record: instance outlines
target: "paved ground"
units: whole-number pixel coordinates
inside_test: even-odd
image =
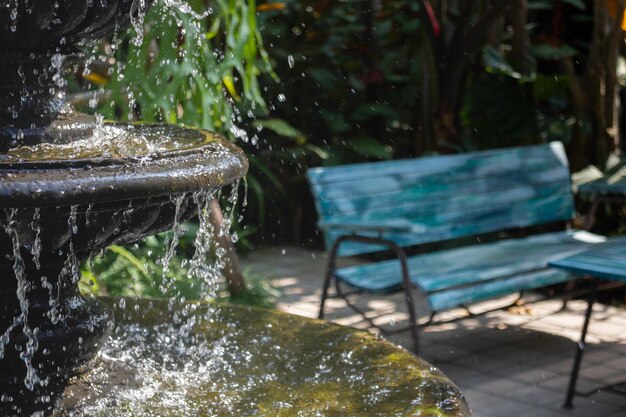
[[[495,312],[450,323],[429,327],[422,334],[423,357],[436,365],[461,388],[466,395],[475,417],[626,417],[626,397],[606,392],[600,392],[588,398],[576,397],[574,410],[561,409],[573,357],[574,341],[578,338],[586,304],[582,301],[570,301],[567,311],[560,311],[561,303],[557,300],[538,302],[512,310]],[[293,247],[258,249],[242,260],[244,267],[255,275],[270,278],[275,286],[283,292],[278,307],[288,312],[316,318],[326,258],[324,252],[312,252]],[[588,340],[589,348],[586,354],[578,386],[579,390],[590,390],[598,386],[626,379],[626,309],[596,304]],[[401,295],[382,297],[360,297],[360,304],[372,310],[378,324],[401,325],[407,318],[405,306]],[[358,327],[368,327],[366,323],[340,300],[329,300],[327,318],[341,324]],[[394,342],[410,349],[412,344],[406,334],[390,338]],[[510,298],[496,301],[502,305],[515,299]],[[481,305],[485,310],[495,303]],[[427,312],[421,311],[419,315],[425,319]]]

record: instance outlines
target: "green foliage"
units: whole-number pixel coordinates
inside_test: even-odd
[[[555,25],[575,25],[583,22],[587,12],[584,3],[578,0],[562,1],[570,8],[566,16],[562,16],[555,22],[552,17],[556,4],[554,0],[529,1],[530,19],[528,38],[530,44],[527,51],[526,61],[531,68],[523,75],[510,60],[512,34],[504,32],[502,43],[496,46],[488,45],[483,46],[482,65],[484,72],[479,70],[470,75],[463,101],[461,117],[465,147],[469,149],[482,149],[513,146],[557,140],[569,145],[575,128],[584,131],[590,128],[586,120],[579,119],[573,114],[570,102],[570,91],[571,76],[562,72],[562,68],[555,64],[565,59],[576,58],[584,55],[587,41],[570,35],[567,43],[549,30],[563,32],[565,27],[549,27],[537,25],[544,19]]]
[[[182,296],[188,299],[200,299],[202,295],[201,283],[192,281],[188,277],[187,261],[193,254],[192,242],[194,238],[193,227],[186,226],[186,232],[181,237],[176,253],[169,265],[167,273],[163,275],[163,267],[160,262],[165,256],[172,233],[163,233],[148,237],[141,242],[127,247],[111,246],[100,256],[95,257],[92,261],[85,264],[83,268],[83,291],[115,296],[150,297],[163,297]]]
[[[266,308],[275,308],[277,300],[281,293],[278,289],[272,286],[268,279],[257,276],[248,271],[244,271],[244,276],[246,277],[247,289],[237,296],[230,296],[226,299],[231,303],[241,305],[248,305]]]
[[[109,96],[108,103],[97,110],[107,117],[156,122],[179,123],[225,133],[231,132],[238,115],[248,109],[265,110],[265,105],[257,80],[260,73],[268,68],[267,55],[262,46],[260,33],[256,24],[255,1],[216,0],[211,14],[207,14],[208,4],[203,0],[186,0],[193,13],[183,7],[169,6],[165,0],[156,2],[145,17],[143,36],[135,41],[137,34],[132,29],[118,39],[117,48],[109,48],[115,63],[109,82],[103,86]],[[197,18],[205,13],[207,18]]]
[[[262,3],[258,19],[273,67],[281,82],[277,84],[268,73],[262,82],[272,117],[268,119],[260,118],[254,122],[258,142],[251,158],[253,169],[260,165],[272,175],[255,176],[255,181],[249,181],[252,192],[265,195],[253,199],[248,211],[248,221],[261,227],[261,235],[275,240],[281,237],[301,241],[310,239],[315,234],[312,205],[304,175],[306,167],[388,159],[412,154],[413,148],[422,64],[420,59],[422,31],[418,16],[418,2],[407,0],[382,1],[382,10],[367,18],[368,2],[337,2],[288,0],[280,3]],[[261,210],[255,205],[264,203]]]
[[[257,78],[264,73],[274,77],[257,23],[256,1],[214,0],[157,0],[146,16],[139,39],[135,27],[117,36],[114,42],[107,42],[94,53],[96,59],[86,79],[100,82],[100,95],[107,98],[94,110],[110,119],[122,119],[183,124],[219,132],[234,140],[238,138],[247,141],[248,137],[244,128],[256,117],[268,113]],[[250,207],[262,213],[266,210],[264,197],[258,184],[263,182],[264,186],[282,186],[271,175],[270,171],[257,159],[251,158],[248,184],[254,185]],[[108,67],[98,73],[98,62],[108,62]],[[248,152],[253,145],[240,143]],[[249,246],[249,242],[243,239],[240,245]]]
[[[480,74],[475,77],[468,86],[461,117],[464,124],[472,127],[470,138],[470,143],[466,143],[466,148],[483,149],[526,145],[531,143],[538,130],[538,120],[536,106],[529,92],[530,84],[520,85],[516,79],[502,75]]]
[[[419,9],[418,2],[403,0],[384,2],[375,16],[368,17],[368,5],[361,2],[304,2],[292,0],[285,2],[285,9],[262,14],[259,19],[276,71],[283,82],[279,85],[268,84],[270,97],[277,97],[270,103],[274,106],[273,116],[289,122],[300,135],[296,135],[264,125],[271,132],[263,131],[260,135],[264,140],[261,146],[271,144],[291,151],[290,163],[299,166],[342,163],[386,159],[409,152],[412,146],[417,94],[419,90],[421,70],[420,45],[422,34],[418,16]]]

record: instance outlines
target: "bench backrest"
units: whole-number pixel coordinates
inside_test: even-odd
[[[308,177],[321,222],[373,224],[392,221],[409,222],[417,226],[419,233],[387,233],[382,236],[404,246],[435,242],[503,230],[569,220],[574,216],[574,209],[568,162],[563,146],[559,141],[548,144],[442,156],[315,168],[308,170]],[[382,248],[359,244],[348,244],[340,251],[340,255],[352,255],[377,251]],[[326,232],[326,244],[329,248],[335,239],[346,231],[334,231]],[[376,232],[366,234],[377,236]]]

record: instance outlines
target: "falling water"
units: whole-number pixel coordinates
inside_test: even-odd
[[[72,283],[75,284],[79,282],[80,278],[80,264],[74,248],[74,236],[79,232],[77,219],[78,213],[78,206],[74,205],[70,207],[70,211],[67,222],[68,228],[68,249],[67,256],[64,267],[59,278],[59,283],[63,277],[70,277]]]
[[[167,292],[170,283],[167,279],[167,274],[169,270],[170,264],[173,258],[181,236],[183,232],[180,222],[180,217],[182,214],[182,205],[185,200],[185,193],[171,198],[171,200],[175,207],[175,210],[173,223],[171,240],[166,241],[165,245],[167,249],[164,256],[160,261],[163,268],[162,276],[164,283],[163,292]]]
[[[35,234],[33,243],[31,246],[31,253],[33,262],[38,270],[40,269],[40,258],[42,246],[41,239],[41,208],[35,208],[34,211],[33,219],[31,223],[31,228]]]
[[[85,224],[86,226],[90,226],[91,223],[90,218],[91,213],[95,204],[91,203],[87,206],[87,208],[85,212]]]
[[[195,205],[198,228],[194,241],[194,254],[188,262],[188,277],[199,284],[200,299],[211,301],[216,299],[226,250],[218,245],[213,237],[216,233],[223,237],[229,232],[237,202],[238,188],[236,183],[226,200],[228,205],[222,228],[216,231],[211,221],[211,203],[216,197],[211,189],[188,194],[182,194],[171,197],[171,201],[174,207],[173,221],[170,240],[166,244],[165,256],[160,260],[165,278],[170,264],[176,253],[183,230],[181,217],[191,201]],[[25,275],[26,261],[22,258],[20,248],[26,242],[20,242],[15,220],[20,213],[19,209],[5,210],[7,221],[2,227],[13,243],[13,269],[18,285],[17,295],[20,303],[21,312],[0,336],[0,359],[4,356],[10,333],[17,327],[21,326],[24,334],[29,339],[25,349],[20,355],[27,369],[27,374],[24,382],[26,387],[31,390],[40,381],[32,364],[32,358],[38,347],[37,336],[38,328],[31,329],[28,323],[29,302],[26,296],[30,288]],[[80,263],[74,247],[74,237],[81,231],[78,219],[79,207],[74,205],[69,207],[67,218],[67,240],[64,266],[57,279],[59,283],[68,278],[75,283],[80,280]],[[60,285],[55,285],[45,276],[40,276],[41,288],[49,290],[49,310],[46,315],[54,325],[64,319],[60,311],[59,298]],[[30,225],[33,243],[29,246],[34,266],[40,268],[39,258],[41,254],[42,213],[41,209],[35,209]],[[190,311],[174,311],[174,322],[179,325],[170,339],[183,338],[197,323],[197,317],[192,317],[190,313],[196,308],[187,306]],[[133,205],[131,200],[126,209],[113,215],[121,216],[124,224],[129,224],[132,220]],[[94,205],[89,205],[85,210],[85,225],[89,220],[89,215]],[[186,300],[172,296],[169,305]],[[166,293],[172,289],[171,284],[161,289]],[[204,318],[210,320],[211,308]],[[215,255],[215,262],[210,261],[212,251]],[[182,317],[188,317],[187,322],[182,321]]]
[[[144,19],[146,14],[147,8],[146,0],[133,0],[131,10],[131,22],[135,30],[136,35],[133,39],[133,43],[139,47],[143,42]]]
[[[20,353],[20,357],[26,365],[26,375],[24,381],[25,387],[32,391],[40,380],[35,369],[32,364],[32,360],[33,356],[38,349],[37,328],[31,329],[28,323],[29,302],[27,296],[29,289],[29,285],[26,279],[25,264],[21,254],[21,245],[16,227],[16,218],[18,214],[18,209],[10,209],[6,214],[7,220],[4,226],[5,231],[10,238],[13,246],[12,259],[13,257],[13,268],[17,282],[17,297],[19,301],[20,309],[20,315],[13,322],[14,327],[21,324],[23,333],[27,337],[28,341],[24,350]],[[3,334],[3,342],[6,334],[10,333],[11,327]],[[4,343],[3,345],[3,354],[4,352]]]
[[[202,191],[193,194],[193,199],[194,203],[197,207],[198,227],[194,243],[195,251],[189,266],[189,275],[197,279],[202,283],[200,289],[201,293],[206,294],[210,300],[215,298],[215,289],[216,285],[213,272],[207,263],[207,260],[212,242],[212,226],[210,222],[210,204],[214,197],[211,191]]]

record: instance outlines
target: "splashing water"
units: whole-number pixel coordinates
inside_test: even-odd
[[[191,201],[195,207],[198,227],[193,243],[194,253],[188,263],[188,278],[199,283],[201,299],[211,301],[216,299],[222,273],[224,249],[216,246],[213,237],[216,232],[211,222],[210,204],[216,198],[212,189],[188,194],[184,193],[170,197],[174,208],[171,236],[165,254],[161,260],[165,285],[162,289],[165,294],[173,288],[166,278],[169,266],[176,253],[183,230],[181,223],[183,214]],[[18,283],[17,294],[20,305],[20,313],[0,336],[0,358],[3,358],[10,334],[14,329],[21,326],[23,333],[28,339],[25,349],[20,355],[27,369],[27,374],[24,382],[26,387],[31,390],[41,382],[32,363],[33,356],[38,349],[37,328],[31,329],[28,322],[29,303],[27,294],[31,286],[26,279],[26,265],[21,253],[21,246],[29,247],[34,266],[40,270],[41,240],[41,209],[34,210],[30,225],[33,243],[29,245],[20,241],[17,226],[17,219],[22,209],[5,210],[6,222],[2,222],[4,232],[10,237],[13,247],[12,255],[14,276]],[[79,216],[79,207],[75,205],[69,207],[67,215],[67,237],[65,262],[56,282],[70,281],[76,284],[80,279],[80,262],[75,250],[74,237],[80,233]],[[174,295],[168,304],[172,307],[172,323],[177,326],[170,329],[181,335],[189,334],[192,328],[198,324],[199,318],[191,313],[196,309],[192,305],[173,311],[174,304],[185,301],[184,297]],[[54,325],[64,319],[59,303],[61,286],[53,284],[47,277],[42,275],[40,279],[41,287],[49,292],[49,309],[46,314]],[[228,213],[223,226],[218,232],[221,236],[228,233],[237,201],[237,187],[233,186],[233,190],[227,200],[229,204]],[[118,216],[122,218],[122,225],[132,226],[133,201],[130,200],[126,209],[113,213],[114,218]],[[89,220],[89,214],[94,208],[93,204],[85,208],[85,225]],[[210,321],[213,311],[209,308],[210,312],[201,319]],[[212,249],[216,255],[216,262],[210,263]]]
[[[77,284],[80,279],[80,264],[76,253],[74,249],[74,236],[79,232],[77,221],[78,206],[74,205],[70,207],[70,213],[67,221],[68,227],[68,251],[67,256],[63,270],[62,270],[60,279],[63,277],[70,277],[72,283]]]
[[[216,298],[216,292],[217,282],[215,271],[207,265],[207,261],[212,243],[212,226],[210,222],[210,206],[211,202],[214,198],[212,192],[205,191],[192,194],[194,202],[197,207],[198,227],[194,243],[195,251],[189,267],[189,275],[194,278],[198,279],[201,283],[201,293],[206,295],[209,300]]]
[[[218,136],[202,131],[185,130],[184,134],[174,126],[158,125],[124,125],[113,123],[105,123],[101,117],[97,117],[95,126],[91,135],[70,143],[43,143],[30,146],[23,146],[10,149],[6,154],[0,155],[0,161],[14,162],[56,160],[100,158],[119,158],[148,159],[156,155],[171,152],[182,152],[213,141]]]
[[[42,248],[41,237],[41,208],[35,208],[34,211],[33,219],[31,223],[31,229],[35,232],[35,237],[32,245],[31,246],[31,253],[33,262],[38,270],[41,268],[40,261],[40,257]]]
[[[18,209],[11,209],[5,212],[7,220],[4,229],[7,234],[10,238],[13,246],[13,267],[17,281],[17,297],[19,301],[20,309],[20,315],[13,322],[13,328],[21,324],[23,333],[27,337],[28,341],[25,346],[25,350],[20,353],[20,357],[26,366],[26,375],[24,380],[24,384],[26,388],[32,391],[40,381],[36,371],[32,364],[32,360],[33,356],[38,349],[37,328],[31,329],[28,323],[28,313],[30,304],[27,295],[29,289],[29,285],[26,279],[25,264],[20,251],[21,245],[18,232],[16,228],[16,218],[18,213]],[[12,330],[11,325],[3,335],[3,339]]]
[[[132,41],[136,46],[140,46],[143,42],[144,21],[145,15],[147,11],[147,7],[146,0],[133,0],[131,8],[131,22],[135,30],[136,34]]]
[[[171,198],[172,202],[175,206],[174,221],[172,228],[172,236],[170,242],[166,241],[165,245],[167,249],[164,256],[160,261],[163,268],[162,276],[164,283],[162,290],[164,293],[168,291],[171,281],[166,277],[169,270],[170,264],[173,258],[181,236],[183,232],[183,230],[180,224],[180,219],[182,212],[181,208],[185,198],[185,193]]]
[[[166,7],[174,9],[184,13],[191,16],[196,20],[201,20],[205,19],[210,16],[213,12],[212,8],[207,8],[204,12],[200,13],[196,12],[189,4],[181,0],[163,0]]]

